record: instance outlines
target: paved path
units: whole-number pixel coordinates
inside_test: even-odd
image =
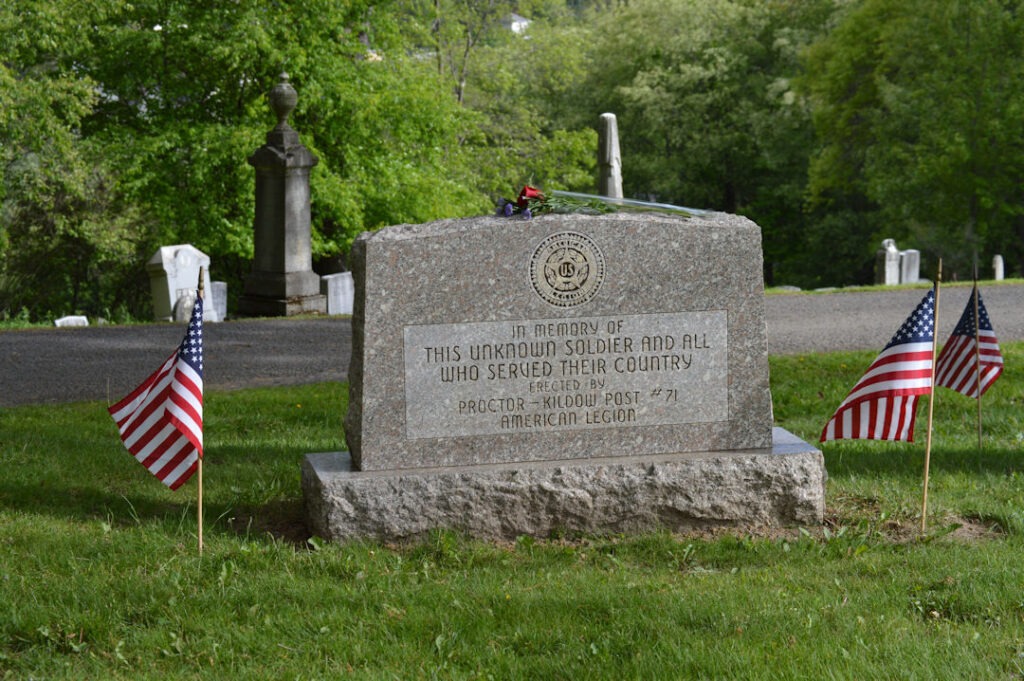
[[[117,401],[159,366],[181,340],[185,324],[153,324],[149,325],[0,331],[0,407],[91,400]],[[351,328],[348,318],[241,320],[206,325],[205,378],[208,388],[219,390],[345,380],[351,349]],[[769,352],[779,354],[840,350],[880,350],[924,295],[924,290],[897,290],[877,292],[843,292],[813,295],[767,295],[766,310]],[[1024,340],[1024,285],[1007,285],[983,287],[984,299],[1000,341]],[[966,304],[970,288],[945,288],[940,295],[940,341],[946,340]]]
[[[27,404],[94,400],[117,401],[157,369],[182,340],[186,323],[128,326],[100,326],[83,328],[35,329],[0,332],[0,407]],[[228,390],[242,388],[345,380],[350,356],[351,327],[348,318],[327,317],[320,319],[290,320],[286,319],[230,321],[204,325],[204,380],[207,388]]]
[[[927,292],[921,289],[896,289],[887,291],[839,292],[820,294],[790,294],[766,296],[766,315],[769,350],[770,354],[795,354],[805,352],[847,350],[881,350]],[[986,286],[982,283],[981,292],[997,337],[1001,341],[1024,341],[1024,285]],[[971,286],[948,286],[940,289],[938,342],[944,343],[956,325],[970,297]]]

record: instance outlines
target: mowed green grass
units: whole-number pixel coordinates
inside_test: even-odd
[[[851,442],[825,445],[828,515],[825,527],[680,537],[662,531],[636,537],[567,537],[494,545],[439,531],[414,546],[393,547],[370,543],[335,546],[304,535],[298,470],[304,453],[340,449],[347,387],[337,384],[206,394],[205,553],[196,553],[195,482],[170,493],[126,454],[102,403],[0,409],[0,679],[333,679],[337,678],[768,679],[838,678],[1007,679],[1024,674],[1024,343],[1004,344],[1007,369],[984,399],[984,449],[977,451],[976,402],[942,389],[936,394],[927,537],[919,537],[927,404],[919,406],[918,444]],[[776,423],[814,442],[823,424],[875,356],[874,352],[771,358]]]

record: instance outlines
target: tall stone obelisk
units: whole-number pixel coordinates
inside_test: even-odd
[[[239,306],[240,314],[254,316],[288,316],[305,313],[326,313],[326,297],[320,293],[320,279],[312,270],[309,173],[319,159],[300,143],[298,134],[288,123],[288,117],[297,104],[297,92],[288,82],[288,75],[282,72],[279,83],[269,93],[270,105],[278,120],[276,127],[266,135],[266,144],[255,151],[248,161],[256,170],[253,268],[245,283]]]
[[[602,196],[619,199],[623,197],[620,150],[616,115],[611,113],[605,113],[600,116],[600,122],[598,130],[599,139],[598,160],[599,173],[598,192]]]

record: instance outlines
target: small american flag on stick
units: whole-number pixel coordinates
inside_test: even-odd
[[[847,439],[868,439],[912,442],[918,397],[931,393],[934,352],[935,291],[929,291],[838,408],[823,430],[820,441]]]
[[[940,354],[936,364],[936,385],[949,388],[972,398],[978,398],[979,373],[982,395],[1001,374],[1003,369],[1003,358],[986,309],[976,286],[958,323]],[[978,324],[974,324],[976,313]]]
[[[192,311],[187,333],[179,346],[161,367],[125,398],[108,409],[118,427],[121,438],[129,452],[164,484],[174,491],[193,475],[203,452],[203,301],[200,294]]]

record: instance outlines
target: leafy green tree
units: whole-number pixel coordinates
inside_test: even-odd
[[[98,313],[117,306],[146,317],[149,293],[143,263],[159,245],[190,242],[211,255],[218,278],[225,277],[238,293],[252,250],[253,174],[245,160],[275,123],[264,98],[281,71],[288,70],[301,96],[292,123],[321,160],[312,176],[314,247],[319,258],[340,255],[360,231],[398,222],[413,222],[489,210],[489,201],[478,188],[462,142],[475,128],[473,114],[438,92],[445,86],[435,72],[410,54],[389,6],[357,1],[289,3],[142,0],[38,1],[0,7],[4,46],[2,135],[4,170],[3,260],[0,264],[1,310],[10,311],[29,305],[37,316],[74,310]]]
[[[976,254],[1004,253],[1012,270],[1021,271],[1024,264],[1021,179],[1024,174],[1024,46],[1024,8],[1019,1],[978,0],[968,3],[945,0],[865,0],[851,7],[832,32],[809,50],[804,88],[814,102],[815,122],[821,143],[810,169],[809,194],[818,212],[845,213],[846,266],[869,261],[881,238],[889,237],[943,259],[948,277],[969,277]],[[835,249],[835,242],[826,234],[815,234],[811,247]]]
[[[793,244],[804,226],[802,199],[808,154],[813,138],[808,107],[791,85],[799,70],[798,52],[818,35],[833,10],[833,3],[826,0],[799,3],[732,0],[640,0],[618,8],[597,12],[592,64],[585,88],[577,97],[592,117],[609,110],[618,116],[623,160],[624,191],[629,195],[746,214],[763,226],[768,279],[790,276],[794,259]]]
[[[435,64],[439,76],[447,81],[453,96],[473,116],[474,130],[463,137],[461,146],[476,174],[476,186],[494,200],[518,191],[520,185],[530,183],[550,189],[592,190],[596,160],[596,135],[593,122],[568,121],[555,110],[567,100],[565,94],[585,78],[585,42],[589,32],[578,15],[559,0],[469,2],[465,0],[408,0],[403,18],[405,31],[415,41],[420,58]],[[526,17],[529,26],[512,29],[513,14]]]
[[[11,2],[0,5],[0,121],[0,316],[19,314],[22,309],[31,310],[37,319],[88,308],[102,310],[123,283],[117,263],[134,255],[137,241],[132,229],[134,210],[125,204],[100,150],[82,140],[81,125],[97,99],[96,82],[81,72],[70,45],[89,50],[89,35],[80,35],[79,2],[25,0],[15,8]],[[101,17],[108,8],[108,2],[87,3],[89,10]]]

